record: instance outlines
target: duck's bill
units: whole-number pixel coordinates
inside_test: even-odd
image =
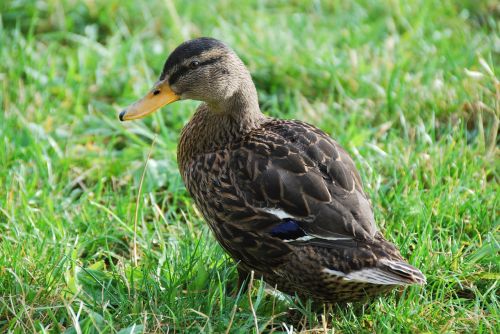
[[[122,121],[132,120],[142,118],[154,112],[158,109],[180,99],[180,96],[173,92],[165,79],[156,83],[151,91],[145,96],[122,111],[119,115],[119,119]]]

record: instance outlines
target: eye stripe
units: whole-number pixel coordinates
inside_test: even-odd
[[[176,71],[171,74],[168,81],[169,81],[169,85],[173,85],[180,77],[190,70],[188,67],[182,66]]]
[[[182,66],[176,71],[171,74],[168,81],[169,81],[169,85],[174,85],[176,81],[177,82],[179,78],[191,70],[193,70],[186,66]],[[215,58],[211,58],[199,63],[198,67],[211,64],[216,62],[220,60],[222,57],[213,57]]]

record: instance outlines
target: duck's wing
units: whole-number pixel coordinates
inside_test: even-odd
[[[274,120],[266,123],[262,128],[252,131],[230,150],[230,167],[234,188],[244,199],[253,212],[266,213],[276,219],[269,219],[269,224],[253,227],[259,229],[266,229],[276,236],[289,241],[293,240],[304,241],[308,239],[328,245],[330,241],[336,240],[335,244],[339,245],[340,240],[371,240],[377,232],[370,203],[362,188],[361,180],[352,160],[343,148],[322,131],[303,122],[295,121]],[[299,232],[294,226],[300,227]]]
[[[228,186],[232,187],[232,200],[237,199],[232,208],[229,202],[224,204],[227,223],[220,226],[234,254],[251,268],[263,268],[271,271],[274,265],[277,269],[285,256],[300,249],[305,250],[328,274],[350,280],[368,283],[393,285],[425,282],[425,278],[419,270],[405,263],[396,247],[384,239],[376,227],[370,203],[362,188],[361,180],[353,162],[344,149],[323,132],[313,126],[297,121],[273,120],[249,134],[229,150],[228,166],[230,171]]]

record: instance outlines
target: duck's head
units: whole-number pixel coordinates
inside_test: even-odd
[[[248,86],[248,79],[251,83],[250,74],[238,56],[225,44],[215,39],[203,37],[184,42],[173,51],[166,61],[159,79],[144,97],[128,107],[120,113],[119,118],[123,121],[141,118],[172,102],[183,99],[190,99],[203,101],[217,110],[219,106],[223,106],[236,92],[241,90],[244,85]],[[254,88],[252,82],[250,91]],[[248,87],[243,89],[249,91]]]

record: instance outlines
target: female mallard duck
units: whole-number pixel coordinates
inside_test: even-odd
[[[190,99],[203,101],[182,131],[178,149],[178,163],[182,177],[189,192],[223,248],[237,261],[241,285],[252,271],[272,286],[284,292],[327,302],[353,301],[388,291],[397,286],[425,283],[425,277],[418,269],[406,263],[395,246],[386,240],[377,229],[369,200],[363,191],[361,179],[351,158],[341,146],[318,128],[300,121],[275,119],[264,115],[259,108],[257,93],[250,74],[241,60],[228,46],[213,38],[199,38],[182,43],[168,58],[158,81],[146,96],[120,113],[119,117],[122,121],[140,118],[165,105],[181,99]]]

